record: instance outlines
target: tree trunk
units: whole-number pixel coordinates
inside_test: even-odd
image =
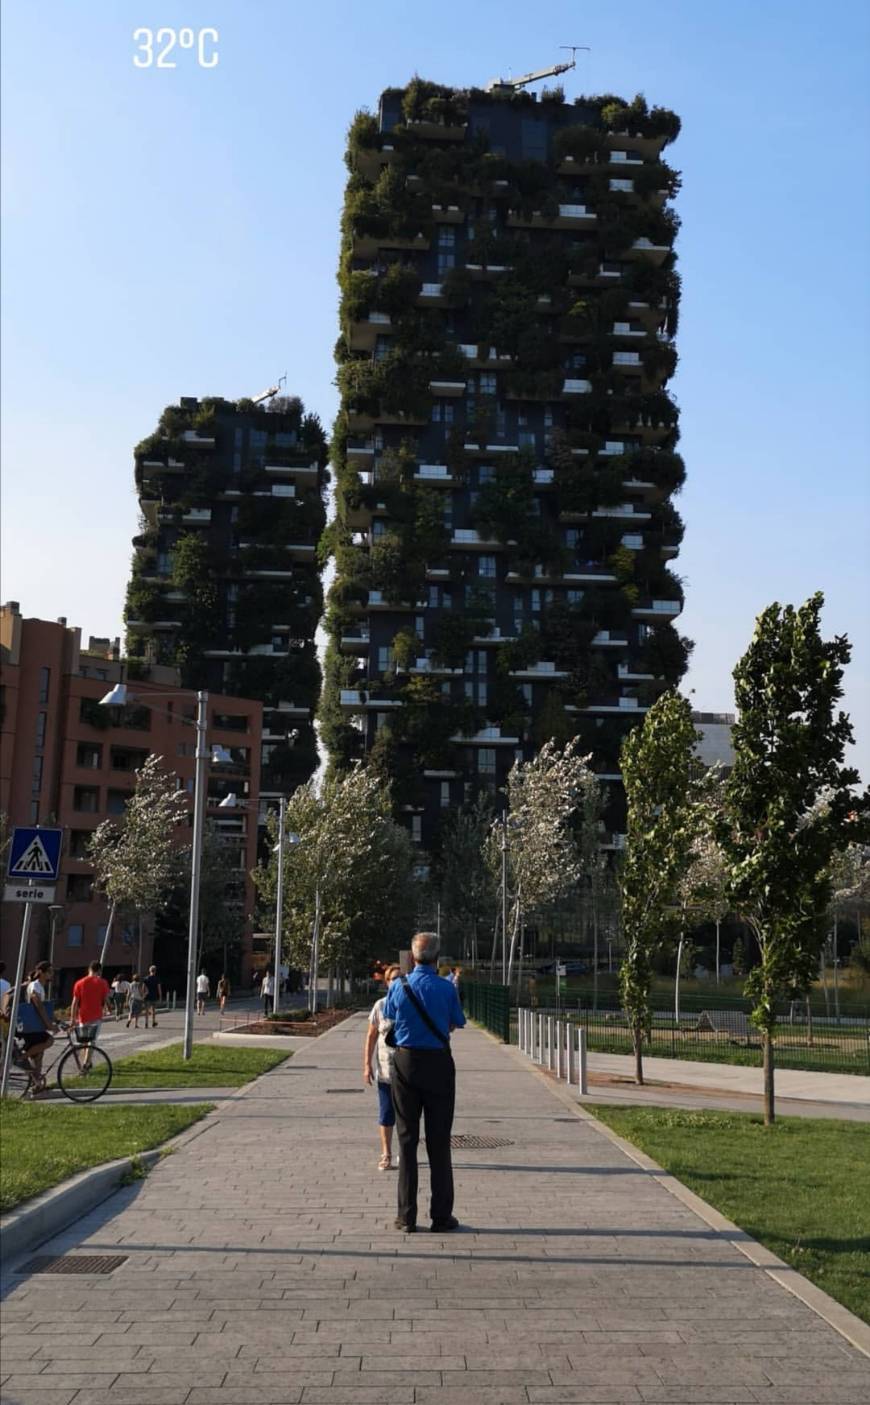
[[[111,938],[116,911],[116,903],[113,901],[110,908],[109,915],[100,956],[100,962],[105,967],[106,957]]]
[[[774,1090],[774,1048],[772,1036],[770,1030],[763,1030],[763,1073],[764,1095],[764,1126],[773,1126],[775,1119]]]
[[[679,939],[676,962],[674,1007],[675,1019],[675,1028],[678,1032],[680,1024],[680,984],[681,968],[684,940],[684,936],[682,932]]]
[[[638,1024],[633,1029],[634,1048],[635,1060],[635,1081],[640,1086],[644,1086],[643,1059],[643,1030],[642,1025]]]
[[[517,892],[514,920],[507,963],[507,975],[505,983],[509,989],[511,985],[514,961],[516,953],[518,935],[521,918],[521,905],[519,892]]]

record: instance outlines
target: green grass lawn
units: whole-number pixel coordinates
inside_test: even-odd
[[[4,1100],[0,1112],[3,1153],[0,1163],[0,1210],[5,1211],[87,1168],[126,1156],[131,1156],[156,1147],[205,1115],[215,1105],[207,1103],[181,1107],[152,1104],[141,1106],[82,1106],[44,1104]]]
[[[190,1061],[183,1061],[181,1042],[155,1050],[124,1057],[114,1060],[112,1089],[133,1088],[239,1087],[284,1061],[289,1055],[280,1049],[230,1048],[216,1044],[195,1044]]]
[[[864,1320],[870,1319],[870,1123],[785,1117],[766,1130],[758,1116],[740,1113],[594,1105],[588,1110],[647,1154],[740,1227]]]

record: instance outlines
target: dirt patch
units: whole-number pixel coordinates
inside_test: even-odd
[[[240,1034],[263,1035],[276,1035],[300,1037],[315,1037],[345,1020],[354,1012],[346,1009],[318,1011],[316,1015],[309,1014],[304,1018],[290,1018],[278,1020],[258,1020],[246,1025],[235,1026],[232,1032]]]

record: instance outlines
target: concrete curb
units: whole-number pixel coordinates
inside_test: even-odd
[[[211,1112],[199,1121],[159,1147],[88,1169],[26,1202],[0,1219],[0,1254],[5,1268],[11,1259],[31,1251],[67,1228],[111,1196],[138,1167],[144,1167],[147,1172],[165,1156],[207,1130]]]
[[[659,1184],[712,1228],[728,1239],[731,1245],[817,1314],[858,1350],[870,1358],[870,1325],[865,1323],[711,1206],[633,1144],[627,1141],[587,1111],[569,1091],[556,1083],[552,1077],[532,1063],[514,1046],[504,1046],[514,1060],[538,1078],[558,1100],[573,1111],[579,1120],[586,1122],[600,1135],[609,1141],[643,1169],[652,1173]]]

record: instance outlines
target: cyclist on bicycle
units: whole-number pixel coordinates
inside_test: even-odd
[[[73,986],[70,1022],[76,1028],[78,1042],[87,1046],[82,1061],[83,1072],[90,1068],[90,1047],[98,1038],[103,1017],[111,995],[109,984],[102,976],[102,966],[100,960],[90,962],[88,975],[78,980]]]
[[[45,1008],[45,990],[44,983],[51,980],[53,969],[49,962],[44,961],[37,964],[31,974],[26,989],[25,997],[44,1027],[42,1032],[24,1033],[21,1037],[25,1060],[33,1075],[33,1093],[41,1092],[45,1087],[45,1079],[42,1073],[43,1056],[53,1043],[52,1033],[58,1029],[57,1024],[51,1021]]]

